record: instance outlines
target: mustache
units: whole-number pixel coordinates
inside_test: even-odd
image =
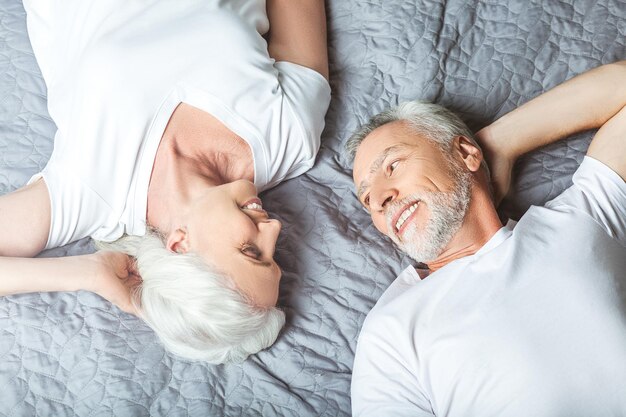
[[[399,200],[396,200],[389,204],[388,208],[385,214],[385,221],[387,226],[387,230],[396,230],[393,226],[393,222],[398,212],[404,209],[408,205],[418,201],[427,203],[429,199],[426,193],[421,192],[417,192],[410,195]]]

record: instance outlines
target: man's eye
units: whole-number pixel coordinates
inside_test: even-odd
[[[369,207],[370,199],[369,195],[366,195],[363,200],[363,202],[364,206]]]
[[[242,247],[241,251],[243,254],[249,257],[256,259],[260,259],[262,255],[260,250],[254,245],[250,244],[246,244]]]
[[[394,173],[393,172],[396,168],[398,165],[400,161],[398,159],[390,164],[388,168],[390,173]]]

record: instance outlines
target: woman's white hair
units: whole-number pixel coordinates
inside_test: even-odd
[[[377,128],[395,121],[406,121],[412,130],[438,146],[445,154],[449,155],[454,139],[459,136],[465,136],[476,148],[481,149],[476,142],[472,133],[467,126],[456,114],[442,106],[432,103],[417,100],[402,103],[395,107],[390,108],[370,118],[368,122],[360,127],[346,142],[345,148],[350,158],[354,158],[357,150],[363,140]],[[484,158],[481,165],[489,177],[489,170]]]
[[[210,363],[241,362],[249,356],[273,344],[285,322],[285,313],[275,307],[262,307],[254,305],[247,297],[238,290],[232,279],[207,263],[194,253],[177,254],[165,248],[164,240],[156,231],[150,230],[143,236],[125,236],[114,242],[109,243],[97,242],[98,248],[126,253],[136,259],[136,266],[142,282],[133,295],[132,299],[141,316],[156,333],[167,350],[184,358],[206,361]]]

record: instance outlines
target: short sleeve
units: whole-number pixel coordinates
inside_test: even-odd
[[[330,86],[324,77],[316,71],[297,64],[281,61],[274,64],[278,72],[278,79],[283,95],[280,126],[283,133],[290,133],[279,139],[287,141],[286,154],[281,157],[287,160],[293,160],[294,162],[286,174],[281,175],[281,180],[295,177],[303,173],[312,167],[321,143],[321,136],[325,123],[325,117],[331,98]],[[297,136],[292,135],[295,131]]]
[[[582,163],[572,178],[573,185],[559,196],[545,205],[546,207],[556,209],[564,207],[568,207],[584,212],[590,216],[612,237],[626,245],[626,182],[616,173],[603,163],[586,155]]]
[[[53,158],[42,172],[33,176],[29,182],[32,182],[39,178],[43,178],[48,189],[50,198],[51,216],[50,229],[45,249],[59,247],[86,237],[96,234],[99,226],[105,223],[108,216],[111,212],[111,208],[94,192],[85,186],[80,179],[58,167]]]
[[[34,0],[24,0],[23,4],[27,17],[27,29],[30,41],[39,66],[48,89],[55,85],[67,67],[76,66],[74,59],[82,42],[88,42],[90,37],[85,31],[84,21],[87,15],[91,14],[96,17],[101,10],[95,10],[94,6],[97,2],[81,0],[46,1]],[[100,7],[113,8],[108,2],[101,2]],[[80,36],[76,35],[76,31],[81,31]]]
[[[381,416],[410,417],[434,417],[430,403],[417,384],[415,377],[408,366],[403,360],[403,355],[393,346],[392,336],[383,337],[379,334],[369,332],[367,328],[374,324],[367,321],[359,338],[352,377],[351,396],[353,417],[376,417]],[[379,321],[372,330],[387,331]]]
[[[53,80],[58,57],[54,55],[55,48],[59,43],[59,28],[64,25],[59,24],[58,11],[51,2],[41,2],[25,0],[23,5],[27,14],[27,27],[29,38],[39,66],[48,87],[49,88]]]

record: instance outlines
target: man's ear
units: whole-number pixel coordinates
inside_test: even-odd
[[[188,233],[186,227],[175,229],[175,230],[169,233],[167,237],[166,244],[167,249],[172,252],[185,254],[190,250],[189,244]]]
[[[480,168],[483,160],[483,156],[481,150],[475,145],[469,139],[464,136],[458,136],[455,140],[456,147],[464,163],[471,172],[477,172]]]

